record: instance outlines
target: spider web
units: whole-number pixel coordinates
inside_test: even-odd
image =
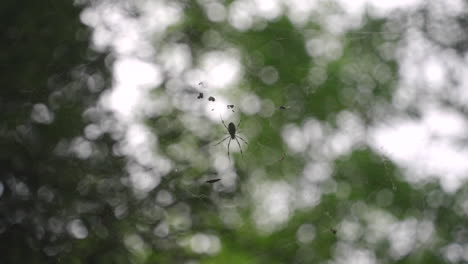
[[[238,91],[250,89],[260,100],[271,99],[273,108],[271,115],[262,115],[262,113],[247,113],[241,102],[230,101],[225,98],[242,98],[243,94],[224,93],[213,90],[205,79],[188,80],[196,84],[190,88],[184,87],[181,92],[174,92],[168,96],[179,113],[175,114],[174,123],[180,122],[179,127],[182,132],[173,137],[161,137],[161,143],[168,145],[169,150],[178,146],[189,154],[180,154],[182,158],[176,161],[176,168],[187,167],[179,171],[188,175],[182,180],[184,188],[177,189],[176,194],[182,194],[182,202],[192,198],[198,200],[207,205],[206,211],[223,205],[217,200],[221,196],[248,200],[244,205],[249,209],[242,217],[245,222],[252,222],[252,208],[263,201],[255,201],[247,188],[251,185],[256,185],[255,177],[272,182],[284,182],[291,186],[293,192],[297,191],[307,161],[322,162],[321,157],[315,157],[314,146],[310,146],[304,151],[291,150],[282,133],[287,125],[294,125],[296,129],[304,129],[305,123],[311,114],[306,104],[296,104],[302,100],[314,97],[317,89],[306,89],[307,97],[298,99],[286,88],[282,89],[281,99],[276,101],[258,92],[253,88],[243,86]],[[339,214],[340,202],[327,202],[335,196],[331,192],[321,195],[322,199],[319,204],[322,216],[318,218],[319,224],[314,224],[316,237],[326,234],[325,240],[332,240],[341,236],[340,231],[335,229],[344,213]],[[231,162],[226,162],[227,146],[225,141],[217,146],[213,146],[226,135],[226,129],[217,117],[225,112],[218,112],[218,108],[233,112],[236,117],[223,118],[227,124],[242,119],[245,138],[249,143],[243,147],[244,160],[238,153],[238,145],[230,146]],[[390,39],[399,33],[382,31],[366,31],[364,32],[354,32],[341,39],[343,47],[350,45],[366,44],[376,36],[382,36]],[[295,232],[289,232],[287,237],[279,240],[280,246],[275,246],[276,250],[289,249],[293,247],[300,248]],[[295,208],[282,227],[272,232],[272,234],[288,228],[299,228],[301,225],[294,221]],[[290,41],[287,37],[283,38],[279,33],[276,39],[268,39],[254,47],[260,50],[267,45]],[[241,47],[250,43],[236,42],[234,38],[225,37],[229,45]],[[382,157],[381,164],[385,169],[383,178],[389,177],[388,160]],[[265,250],[256,250],[256,256],[264,257],[272,252],[269,248]],[[255,224],[250,224],[235,230],[240,233],[247,233]],[[257,74],[258,70],[251,68],[246,63],[243,67],[247,74]],[[332,72],[326,79],[339,79],[340,72]],[[310,144],[307,133],[303,133],[301,141],[305,144]],[[390,183],[393,191],[398,190],[391,177],[384,188]],[[262,242],[262,235],[254,235],[250,240]],[[373,198],[372,192],[363,195],[366,202]],[[220,178],[220,182],[206,183],[207,180]],[[363,184],[369,184],[368,179],[358,179]],[[320,189],[324,182],[314,183]],[[187,34],[196,34],[199,30],[195,30]],[[197,41],[188,45],[201,45]],[[329,184],[340,185],[337,180]],[[296,68],[308,69],[308,65]],[[358,184],[350,182],[351,188]],[[320,120],[325,123],[331,120]],[[235,185],[230,182],[234,178]],[[198,216],[201,212],[193,212]],[[210,114],[216,118],[209,118]]]

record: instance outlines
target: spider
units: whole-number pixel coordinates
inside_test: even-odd
[[[230,161],[230,154],[229,149],[231,141],[231,140],[235,139],[238,144],[241,154],[241,155],[243,159],[243,154],[241,146],[237,138],[241,139],[245,144],[249,144],[243,138],[238,135],[236,135],[236,126],[231,122],[230,122],[227,127],[221,116],[220,117],[222,122],[224,126],[227,130],[229,134],[229,135],[216,144],[215,145],[215,146],[220,144],[224,142],[225,140],[229,139],[228,146],[228,157]],[[240,120],[237,126],[238,129],[240,126]]]

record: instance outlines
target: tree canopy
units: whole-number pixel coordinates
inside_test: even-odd
[[[0,4],[2,87],[0,101],[0,243],[2,263],[461,263],[468,261],[466,230],[468,188],[466,158],[467,97],[465,92],[466,6],[412,3],[400,8],[388,7],[369,1],[363,6],[346,4],[342,1],[151,1],[48,1],[5,1]]]

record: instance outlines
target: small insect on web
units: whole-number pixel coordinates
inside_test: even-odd
[[[225,140],[229,139],[228,146],[228,157],[230,161],[230,152],[229,150],[231,141],[234,140],[236,140],[240,150],[242,158],[243,158],[243,154],[241,146],[238,140],[238,138],[242,140],[245,144],[248,144],[247,141],[238,135],[236,133],[236,125],[234,125],[231,121],[227,127],[221,116],[220,117],[222,122],[224,126],[227,130],[229,134],[229,135],[216,144],[215,145],[215,146],[220,144],[224,142]],[[238,129],[240,126],[240,120],[237,126]]]
[[[206,183],[214,183],[219,181],[222,179],[217,178],[215,179],[207,180]]]

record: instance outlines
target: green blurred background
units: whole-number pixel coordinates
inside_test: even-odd
[[[232,0],[166,1],[50,0],[46,1],[3,1],[0,5],[0,64],[1,70],[0,119],[0,263],[433,263],[468,263],[468,237],[467,132],[466,48],[467,1],[430,2],[420,1],[291,1]],[[231,141],[217,143],[229,135],[221,120],[232,123],[248,143]]]

